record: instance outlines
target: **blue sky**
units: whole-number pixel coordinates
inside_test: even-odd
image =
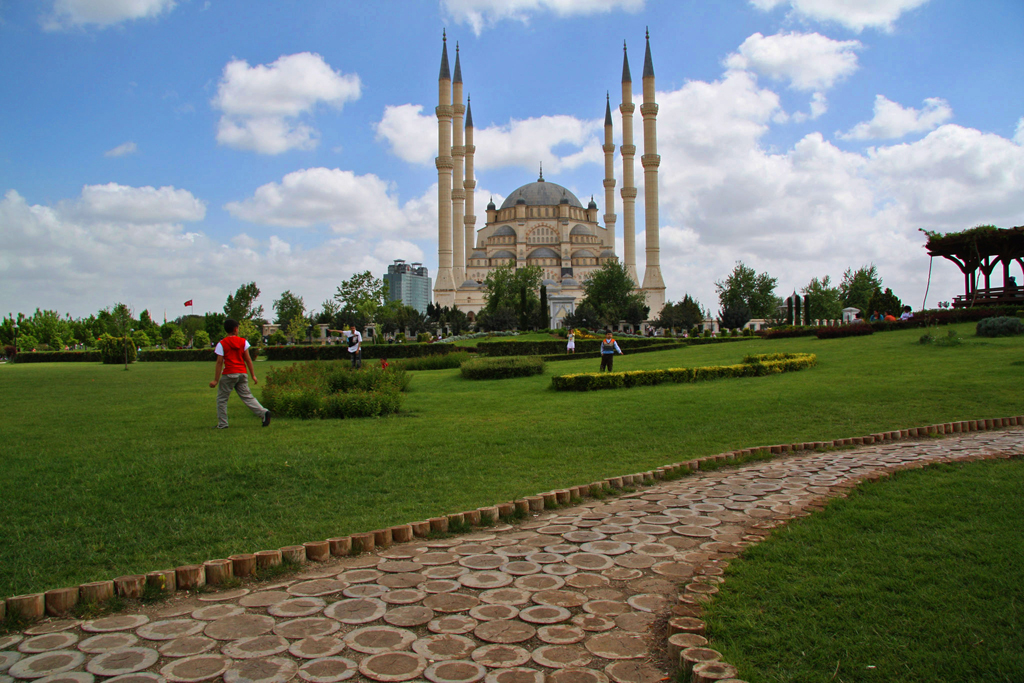
[[[475,0],[244,2],[229,0],[0,0],[0,298],[2,313],[47,308],[80,316],[120,301],[174,318],[192,298],[198,311],[217,310],[240,283],[256,280],[266,309],[287,288],[316,308],[353,272],[369,269],[380,276],[393,258],[415,259],[436,270],[436,98],[442,28],[448,32],[452,61],[457,40],[476,125],[478,228],[489,196],[499,200],[545,168],[545,177],[604,207],[601,141],[605,92],[611,92],[617,142],[623,39],[627,42],[638,97],[646,26],[650,26],[658,93],[662,264],[670,300],[691,294],[716,313],[715,286],[739,260],[779,278],[779,295],[805,286],[812,276],[840,279],[845,268],[874,263],[895,292],[917,308],[924,295],[929,264],[919,229],[950,231],[990,222],[1003,227],[1024,224],[1024,46],[1024,3],[1014,0],[967,3],[950,0],[740,0],[716,3],[676,0]],[[928,305],[960,293],[963,279],[953,265],[936,261]],[[643,272],[643,230],[637,240],[638,271]]]

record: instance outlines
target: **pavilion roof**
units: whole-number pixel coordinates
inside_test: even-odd
[[[1002,229],[989,225],[984,225],[953,233],[932,233],[925,231],[928,238],[925,247],[930,256],[957,257],[963,260],[981,259],[990,256],[1016,257],[1024,252],[1024,226]]]

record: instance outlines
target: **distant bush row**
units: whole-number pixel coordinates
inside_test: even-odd
[[[263,355],[269,360],[279,361],[318,360],[348,360],[350,356],[346,345],[338,344],[336,345],[289,346],[269,346],[262,349]],[[445,344],[433,343],[435,344],[386,344],[362,345],[361,352],[363,359],[398,358],[408,358],[439,355],[463,351],[468,349]]]
[[[767,354],[746,356],[741,364],[726,366],[709,366],[689,368],[679,368],[613,373],[589,373],[558,376],[552,378],[552,388],[558,391],[583,391],[650,386],[668,382],[686,383],[726,378],[762,376],[805,369],[816,365],[817,357],[812,354],[797,353],[793,354]]]
[[[535,356],[511,356],[513,357],[479,358],[466,361],[461,366],[461,373],[464,378],[476,380],[487,379],[502,379],[535,375],[544,373],[544,362],[542,358]]]
[[[1024,322],[1018,317],[1001,316],[997,317],[987,318],[979,321],[976,327],[976,335],[985,337],[1015,336],[1024,334]]]

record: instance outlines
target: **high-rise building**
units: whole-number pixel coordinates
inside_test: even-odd
[[[389,292],[388,301],[401,301],[404,305],[411,306],[421,313],[425,314],[432,295],[431,282],[427,268],[419,263],[407,264],[403,259],[396,259],[392,265],[388,266],[388,271],[383,280],[388,283]]]

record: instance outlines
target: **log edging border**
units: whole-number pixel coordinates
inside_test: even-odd
[[[655,483],[659,480],[678,478],[701,470],[703,464],[726,465],[772,459],[776,456],[797,452],[870,445],[907,439],[991,430],[1024,425],[1023,416],[950,422],[825,441],[804,442],[744,448],[662,466],[640,473],[610,477],[596,482],[558,489],[498,504],[373,531],[238,555],[136,575],[130,575],[37,593],[12,596],[0,601],[0,622],[14,615],[28,622],[38,621],[46,616],[63,616],[81,600],[102,602],[115,595],[131,599],[140,596],[143,584],[167,593],[216,585],[233,578],[244,578],[254,571],[279,565],[286,560],[299,565],[387,547],[427,536],[432,532],[447,532],[450,526],[458,529],[492,525],[515,515],[568,505],[586,497],[603,496],[605,491]],[[845,486],[852,487],[865,480],[875,481],[898,469],[925,466],[916,464],[877,471]],[[1006,457],[993,455],[935,459],[935,463]],[[819,509],[828,496],[813,499],[799,516],[808,515],[807,508]],[[679,597],[682,604],[698,604],[702,601],[684,594]],[[756,542],[766,537],[751,535],[750,541]]]

